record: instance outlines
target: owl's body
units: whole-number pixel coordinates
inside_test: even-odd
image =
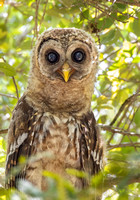
[[[54,30],[44,32],[39,38],[33,51],[32,61],[32,65],[28,87],[26,91],[14,110],[13,115],[9,129],[8,138],[8,146],[6,170],[7,175],[12,167],[17,166],[19,157],[22,155],[27,157],[43,155],[31,163],[30,161],[19,174],[15,176],[10,175],[6,187],[12,187],[16,186],[16,180],[23,178],[28,180],[43,190],[48,186],[42,174],[44,170],[55,172],[68,179],[77,187],[81,188],[86,184],[83,180],[67,174],[65,169],[72,168],[82,170],[92,175],[98,172],[103,167],[103,147],[93,114],[90,110],[90,107],[98,58],[96,49],[92,38],[83,31],[76,29],[52,29]]]

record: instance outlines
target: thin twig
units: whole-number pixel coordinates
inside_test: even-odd
[[[131,120],[129,120],[130,122],[128,123],[128,128],[127,128],[127,131],[129,131],[131,125],[134,119],[136,112],[138,111],[139,108],[140,108],[140,106],[138,106],[138,108],[136,109],[136,111],[134,111],[135,109],[132,107],[132,111],[133,111],[132,117]],[[129,135],[127,135],[130,141],[133,144],[133,141],[131,140],[131,137]],[[133,145],[136,151],[137,151],[137,148]],[[132,105],[133,106],[133,105]],[[132,112],[131,113],[132,113]],[[130,115],[131,115],[131,114]]]
[[[121,3],[122,4],[136,6],[140,6],[140,2],[137,0],[129,1],[131,0],[117,0],[117,3]],[[112,3],[114,0],[111,0]]]
[[[37,39],[38,37],[38,12],[40,0],[36,0],[36,4],[35,17],[35,33]]]
[[[9,98],[13,98],[17,99],[17,97],[15,97],[15,96],[10,94],[6,94],[0,93],[0,96],[4,96]]]
[[[46,13],[46,9],[48,2],[48,0],[46,0],[46,2],[44,8],[42,17],[40,21],[39,32],[41,27],[41,26],[44,19]]]
[[[108,144],[107,147],[109,150],[116,148],[125,147],[133,147],[131,143],[121,143],[123,144],[112,145]],[[140,148],[140,143],[139,142],[136,142],[132,144],[136,146],[134,147],[136,147]]]
[[[132,114],[134,109],[133,106],[134,102],[132,102],[130,101],[126,109],[125,108],[125,113],[124,111],[125,115],[120,119],[119,125],[122,123],[123,119],[124,118],[125,118],[124,123],[122,129],[127,125],[128,125],[127,129],[126,130],[126,131],[130,131],[129,130],[129,120],[131,124],[133,120],[133,117],[132,118],[130,121],[130,116],[134,116],[133,114]],[[128,138],[133,147],[134,147],[135,151],[137,151],[137,149],[133,143],[133,141],[132,141],[130,136],[128,134],[127,136]],[[125,136],[124,134],[120,142],[120,145],[122,143],[123,139]],[[128,110],[132,109],[131,110],[131,111]]]
[[[20,73],[24,71],[25,70],[21,69],[21,66],[25,63],[28,58],[26,57],[24,57],[23,61],[20,63],[19,64],[16,68],[18,73],[19,71]],[[18,70],[19,69],[21,70]]]
[[[127,102],[126,106],[125,106],[121,117],[119,121],[118,119],[117,127],[119,127],[123,120],[123,118],[124,120],[127,115],[129,109],[132,104],[131,101],[132,100],[128,101]],[[125,124],[124,122],[123,126],[124,128]],[[126,117],[126,120],[125,121],[128,119]]]
[[[23,32],[22,33],[18,40],[16,42],[16,46],[19,46],[22,41],[26,38],[27,34],[28,34],[35,28],[31,27],[29,28],[28,28]]]
[[[11,3],[10,5],[13,6],[13,7],[24,15],[28,17],[30,15],[24,12],[16,6],[14,6],[16,5]]]
[[[99,62],[101,63],[102,62],[113,55],[114,54],[121,50],[121,48],[117,49],[119,50],[114,51],[106,57]]]
[[[19,99],[19,95],[16,82],[14,77],[12,77],[14,85],[15,85],[16,93],[18,101]]]
[[[119,128],[113,127],[109,125],[107,125],[99,124],[99,127],[104,130],[114,133],[118,133],[119,134],[133,136],[140,137],[140,134],[132,132],[130,132],[123,130]]]
[[[122,80],[126,82],[130,82],[138,84],[136,83],[140,83],[140,81],[134,80],[130,79],[132,78],[129,79],[118,77],[116,79]]]
[[[8,131],[8,129],[1,129],[0,132],[0,134],[6,134]]]
[[[121,106],[119,110],[110,124],[111,127],[117,120],[123,111],[125,110],[124,114],[123,115],[120,121],[119,122],[122,122],[122,120],[124,117],[129,106],[130,104],[131,106],[131,102],[135,100],[137,96],[139,96],[140,95],[139,90],[137,93],[131,96],[127,99],[126,99],[122,105]],[[113,131],[113,133],[108,141],[108,145],[110,143],[113,138],[113,137],[115,133]],[[117,125],[117,127],[119,127],[119,123]],[[128,107],[125,109],[126,105]]]
[[[12,79],[16,89],[17,98],[19,101],[19,96],[17,87],[16,82],[14,76],[12,76]],[[2,56],[3,61],[6,63],[6,61]],[[2,96],[4,96],[3,94]],[[10,95],[9,97],[11,97]],[[13,96],[12,98],[14,98]],[[2,94],[2,93],[1,92],[1,94]],[[7,95],[7,97],[8,97],[8,96]]]
[[[140,108],[140,106],[138,106],[136,110],[134,112],[132,116],[132,118],[129,123],[127,130],[128,131],[129,130],[132,123],[134,119],[135,115]],[[133,110],[134,110],[134,109],[133,108]]]
[[[128,106],[128,103],[133,101],[133,99],[134,101],[137,96],[140,96],[140,94],[138,91],[137,93],[133,95],[126,99],[122,105],[121,106],[119,110],[110,124],[111,127],[116,121],[126,106],[127,104]]]
[[[5,19],[4,25],[5,24],[7,24],[10,14],[11,8],[9,5],[8,9],[7,16]]]
[[[117,0],[116,3],[125,4],[126,5],[138,6],[139,7],[140,6],[140,2],[137,0],[130,1],[130,0]],[[87,1],[88,5],[90,2],[91,4],[94,3],[95,4],[99,3],[99,1],[96,0],[96,1],[95,0],[94,1],[92,0],[92,1]],[[108,0],[108,1],[111,1],[114,4],[114,0]],[[101,0],[100,2],[102,2]],[[103,1],[104,4],[104,1]],[[101,4],[101,3],[100,3]],[[103,5],[103,4],[102,5]]]
[[[137,153],[137,148],[133,142],[130,136],[128,134],[127,136],[130,142],[134,148]],[[124,137],[124,136],[123,135],[123,137]]]
[[[124,176],[120,177],[116,177],[112,176],[109,174],[104,180],[103,187],[104,185],[103,190],[105,191],[109,189],[110,188],[114,187],[114,185],[118,185],[121,181],[124,181]],[[127,185],[138,182],[140,182],[140,173],[137,174],[132,176],[129,175],[129,178],[127,178],[127,183],[126,181]]]

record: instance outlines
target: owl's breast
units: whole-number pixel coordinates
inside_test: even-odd
[[[67,118],[54,116],[49,114],[50,113],[45,113],[42,115],[38,116],[38,118],[33,130],[34,134],[33,148],[33,154],[37,155],[41,153],[42,153],[42,158],[38,160],[35,164],[31,165],[27,168],[30,170],[34,165],[36,168],[35,173],[41,169],[43,171],[45,170],[54,172],[59,174],[66,178],[68,178],[68,176],[66,172],[66,168],[69,168],[80,169],[80,148],[79,139],[80,141],[79,121],[76,120],[72,117]],[[75,180],[71,180],[74,184],[75,186]],[[38,177],[38,179],[42,180],[42,179]]]
[[[43,127],[41,131],[40,129],[39,138],[38,136],[39,147],[37,151],[46,151],[50,153],[50,163],[51,161],[51,154],[53,163],[57,162],[63,166],[64,168],[69,167],[77,167],[78,163],[77,162],[79,158],[79,138],[80,140],[79,127],[78,122],[71,118],[70,119],[64,118],[59,118],[55,116],[47,117],[43,116],[42,119]]]

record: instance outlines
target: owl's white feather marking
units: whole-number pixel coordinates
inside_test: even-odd
[[[91,155],[92,155],[94,162],[96,159],[96,150],[93,151],[95,152],[91,151]]]
[[[28,133],[24,133],[18,137],[16,147],[17,148],[22,144],[27,137]]]
[[[29,133],[22,133],[24,134],[20,135],[19,136],[16,142],[15,140],[14,143],[10,145],[10,151],[8,155],[7,156],[7,160],[6,158],[7,162],[6,160],[7,163],[9,156],[15,152],[17,148],[19,148],[25,140],[27,138],[28,134]]]
[[[62,123],[66,124],[65,123],[69,120],[68,119],[63,117],[62,119]]]
[[[75,124],[71,123],[69,123],[68,126],[68,133],[69,131],[68,137],[71,138],[72,141],[73,137],[75,129]]]
[[[39,123],[37,124],[36,124],[35,128],[37,132],[39,131],[40,127],[40,123]]]
[[[98,162],[99,159],[99,152],[98,151],[96,158]]]
[[[49,118],[45,117],[47,118],[42,117],[41,121],[43,121],[43,132],[46,132],[49,128],[49,127],[53,125],[53,123],[51,119],[52,118],[47,117]]]
[[[100,160],[100,169],[104,168],[103,167],[103,162],[101,158]]]
[[[32,138],[34,137],[35,134],[34,130],[31,135],[32,135]],[[33,143],[33,139],[31,140],[30,145],[31,147]]]
[[[77,128],[76,129],[76,142],[75,140],[76,146],[76,150],[77,156],[78,156],[80,149],[79,138],[80,140],[80,132],[78,124],[76,124]]]
[[[61,121],[60,118],[54,115],[55,116],[53,116],[56,123],[59,124],[60,124]]]

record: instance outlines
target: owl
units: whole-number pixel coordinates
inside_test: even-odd
[[[38,39],[32,53],[31,64],[31,68],[27,88],[23,95],[18,102],[14,110],[8,132],[8,142],[6,166],[6,173],[7,179],[6,188],[17,187],[19,179],[26,179],[42,190],[47,189],[47,180],[42,174],[43,171],[50,171],[58,174],[71,182],[75,187],[82,188],[86,186],[88,181],[69,175],[65,170],[69,168],[80,170],[89,174],[89,176],[96,174],[102,169],[103,163],[104,151],[102,142],[94,116],[91,110],[91,102],[98,62],[98,53],[94,42],[91,36],[82,30],[74,28],[58,28],[43,32]],[[33,157],[38,158],[29,162],[14,175],[11,170],[18,166],[21,157],[24,157],[28,160]]]

